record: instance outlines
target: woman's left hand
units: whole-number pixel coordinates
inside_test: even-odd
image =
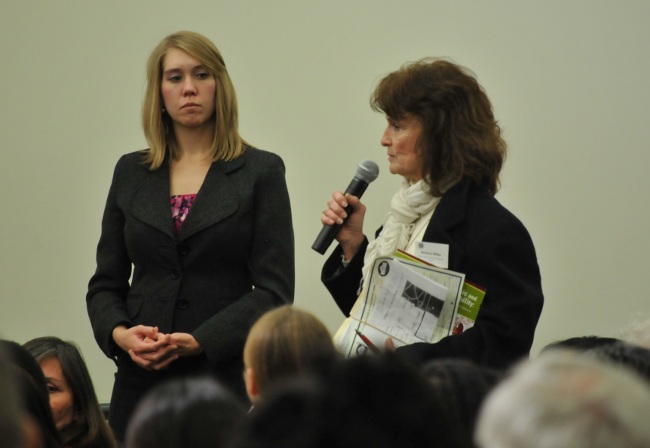
[[[192,335],[185,333],[174,333],[166,335],[158,333],[157,337],[163,337],[167,338],[167,343],[164,348],[155,353],[148,353],[128,351],[132,358],[136,363],[147,370],[163,370],[180,357],[185,356],[192,356],[199,355],[202,351],[202,349],[196,340]],[[155,342],[151,340],[148,342]]]
[[[179,356],[194,356],[198,355],[202,353],[202,349],[200,345],[192,335],[187,333],[173,333],[169,335],[170,337],[170,344],[177,346],[173,352]]]

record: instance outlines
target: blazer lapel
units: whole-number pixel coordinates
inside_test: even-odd
[[[135,191],[131,200],[131,213],[137,218],[174,238],[170,199],[169,169],[167,160],[165,160],[159,169],[152,171],[147,171],[145,180]]]
[[[465,257],[465,252],[462,245],[454,236],[453,229],[464,221],[466,216],[466,210],[469,196],[472,186],[472,181],[467,178],[451,188],[448,192],[444,194],[436,208],[423,237],[423,241],[445,244],[449,244],[449,270],[458,270],[462,264]]]
[[[204,229],[219,222],[235,213],[239,207],[239,195],[228,176],[232,172],[242,167],[245,163],[245,154],[234,160],[227,162],[219,161],[212,164],[191,208],[189,213],[182,226],[179,240],[183,240]]]

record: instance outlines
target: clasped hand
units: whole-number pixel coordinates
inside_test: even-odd
[[[136,364],[147,370],[163,370],[181,356],[192,356],[200,354],[202,350],[195,338],[191,335],[186,333],[175,333],[167,334],[159,332],[157,327],[140,325],[129,328],[120,325],[113,330],[113,338],[119,347],[128,353]]]

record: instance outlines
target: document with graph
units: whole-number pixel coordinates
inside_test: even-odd
[[[363,341],[361,334],[378,347],[384,347],[386,338],[392,338],[396,346],[420,342],[433,343],[452,333],[457,306],[460,302],[465,278],[464,274],[433,266],[403,252],[399,252],[393,257],[379,257],[374,262],[368,282],[355,304],[350,315],[338,330],[334,338],[336,345],[347,356],[354,356],[364,353],[368,350],[368,343]]]

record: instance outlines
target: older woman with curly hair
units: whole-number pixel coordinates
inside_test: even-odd
[[[365,207],[357,197],[335,191],[321,217],[324,225],[342,224],[336,238],[339,244],[323,267],[322,280],[346,316],[357,299],[358,286],[378,256],[391,256],[398,249],[415,254],[417,245],[430,244],[448,251],[445,268],[466,274],[466,280],[485,289],[486,294],[474,326],[462,333],[444,338],[436,343],[416,343],[398,348],[398,352],[421,363],[436,358],[465,358],[486,366],[503,368],[529,353],[543,302],[540,272],[532,240],[523,224],[494,198],[500,186],[499,175],[505,159],[506,147],[487,95],[471,73],[459,65],[443,60],[426,59],[406,65],[382,79],[371,96],[372,109],[385,113],[388,124],[380,141],[387,151],[390,172],[403,177],[402,186],[392,199],[389,213],[374,241],[369,242],[363,231]]]

